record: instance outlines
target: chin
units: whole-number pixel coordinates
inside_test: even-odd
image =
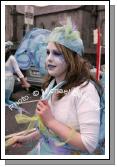
[[[52,72],[48,71],[48,74],[54,77],[56,76],[56,74]]]

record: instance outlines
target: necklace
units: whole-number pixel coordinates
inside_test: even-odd
[[[62,81],[54,87],[53,86],[55,82],[55,79],[51,81],[48,87],[45,91],[43,91],[41,99],[44,100],[49,100],[49,99],[52,95],[54,93],[61,87],[66,83],[66,81]]]

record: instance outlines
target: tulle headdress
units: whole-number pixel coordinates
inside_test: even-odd
[[[55,42],[65,46],[66,47],[73,51],[77,53],[78,53],[81,57],[84,51],[84,48],[82,40],[80,37],[80,34],[78,30],[74,29],[74,25],[73,25],[70,17],[68,17],[65,25],[61,26],[62,27],[57,27],[53,29],[48,38],[48,42]]]

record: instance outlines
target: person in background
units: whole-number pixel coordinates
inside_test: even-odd
[[[7,41],[5,44],[5,104],[8,105],[14,104],[14,108],[16,108],[17,110],[18,107],[16,103],[10,100],[10,98],[14,88],[15,79],[14,77],[14,73],[16,73],[20,80],[22,87],[27,88],[31,87],[30,86],[30,85],[26,80],[24,77],[24,76],[21,71],[16,60],[14,56],[13,57],[14,51],[12,49],[13,43],[11,41]]]

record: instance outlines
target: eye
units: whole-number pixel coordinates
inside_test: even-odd
[[[60,52],[53,50],[53,55],[57,56],[61,56],[62,55],[61,52]]]
[[[50,52],[47,48],[47,52],[46,52],[48,56],[50,53]]]

